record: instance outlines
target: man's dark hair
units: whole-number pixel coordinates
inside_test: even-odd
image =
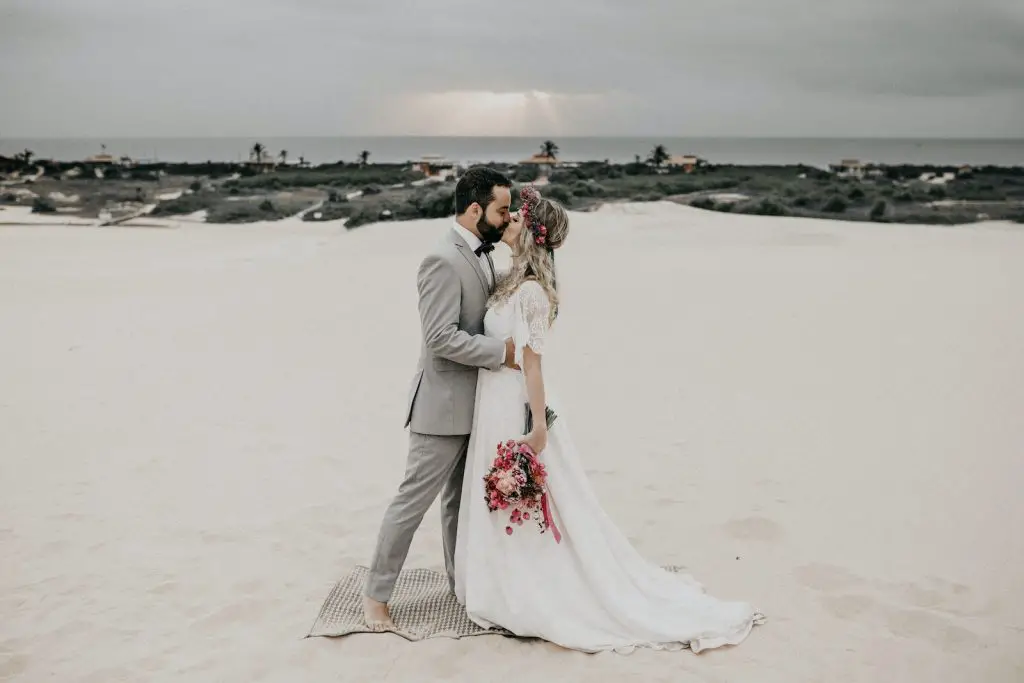
[[[495,186],[512,188],[512,182],[508,177],[493,169],[486,167],[475,167],[470,169],[458,180],[455,190],[455,205],[456,215],[462,215],[474,203],[478,203],[484,210],[494,199],[493,189]]]

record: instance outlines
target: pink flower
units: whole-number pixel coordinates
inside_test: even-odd
[[[516,480],[515,475],[507,471],[501,474],[495,487],[503,494],[507,495],[512,493],[518,489],[519,485]]]
[[[513,532],[513,528],[510,526],[506,526],[506,533],[507,535],[511,535]]]

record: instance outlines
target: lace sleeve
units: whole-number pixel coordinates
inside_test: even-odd
[[[520,287],[516,294],[515,309],[516,316],[513,337],[515,344],[515,361],[522,368],[524,350],[528,345],[537,355],[543,355],[546,335],[550,320],[550,301],[543,287],[535,281],[527,280]]]

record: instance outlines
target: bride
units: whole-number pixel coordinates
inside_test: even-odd
[[[517,369],[479,370],[474,418],[465,468],[455,556],[455,593],[473,621],[486,628],[499,626],[519,636],[538,637],[568,648],[590,652],[636,647],[673,648],[689,647],[693,652],[740,643],[764,617],[749,604],[712,598],[693,577],[668,571],[641,557],[600,506],[556,401],[547,394],[542,368],[545,346],[559,307],[553,253],[565,244],[569,228],[567,212],[529,186],[522,191],[523,205],[501,238],[512,250],[512,267],[495,288],[484,320],[485,334],[498,339],[514,339]],[[510,523],[508,511],[489,511],[483,481],[495,458],[497,444],[511,439],[527,444],[546,468],[551,527],[539,533],[536,516],[524,525],[519,518]],[[523,437],[528,415],[534,425]],[[555,415],[549,428],[548,408]]]

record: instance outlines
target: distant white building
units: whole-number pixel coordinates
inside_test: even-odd
[[[860,179],[864,177],[867,169],[866,165],[857,159],[844,159],[838,164],[831,164],[829,169],[839,177],[856,178]]]
[[[695,155],[672,155],[664,164],[669,167],[681,167],[687,174],[693,171],[697,168],[706,165],[706,161]]]
[[[456,176],[456,164],[441,155],[429,154],[431,155],[424,155],[419,161],[412,164],[412,170],[422,172],[428,181],[440,182]]]
[[[531,165],[536,166],[540,175],[545,176],[559,164],[557,157],[541,154],[533,154],[530,158],[520,161],[519,165]]]

